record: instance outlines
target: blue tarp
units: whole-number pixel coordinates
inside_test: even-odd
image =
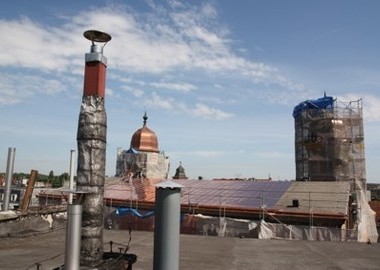
[[[303,102],[302,102],[295,107],[294,108],[293,113],[293,117],[296,118],[302,113],[302,111],[309,109],[324,109],[333,108],[333,105],[334,101],[333,97],[324,95],[324,97],[313,100],[307,100]]]
[[[133,214],[135,216],[142,218],[146,218],[150,217],[154,215],[154,211],[150,211],[146,213],[143,214],[138,211],[138,210],[131,208],[121,208],[121,207],[116,209],[116,215],[123,216],[129,214]]]
[[[139,153],[137,150],[131,147],[131,148],[127,150],[127,153],[131,153],[135,154]]]
[[[127,207],[127,208],[120,207],[116,209],[116,215],[120,216],[124,216],[129,214],[133,214],[133,215],[138,217],[141,218],[147,218],[155,215],[154,211],[150,211],[143,214],[141,213],[136,209],[131,208]],[[184,218],[184,214],[181,214],[180,216],[181,224]]]

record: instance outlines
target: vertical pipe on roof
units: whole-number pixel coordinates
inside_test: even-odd
[[[75,163],[75,150],[71,150],[70,153],[70,176],[69,189],[72,190],[74,189],[74,181]],[[69,196],[69,204],[72,204],[73,202],[73,195],[70,191]]]
[[[3,211],[8,211],[10,202],[11,192],[12,180],[14,167],[15,153],[16,149],[9,146],[8,150],[8,154],[6,172],[6,179],[5,184],[3,201],[2,208]]]
[[[155,219],[154,242],[154,270],[179,270],[179,246],[180,224],[180,206],[181,190],[182,186],[169,180],[156,185]]]
[[[78,204],[68,204],[67,217],[66,237],[65,252],[65,269],[70,270],[76,270],[80,269],[80,261],[81,239],[81,234],[82,212],[82,205]]]

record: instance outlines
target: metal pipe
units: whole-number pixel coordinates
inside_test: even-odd
[[[154,270],[179,270],[179,257],[180,213],[181,213],[180,209],[181,190],[182,186],[169,180],[164,182],[163,182],[156,185],[156,194],[155,217],[154,242]]]
[[[70,153],[70,176],[69,189],[72,190],[74,189],[74,182],[75,164],[75,150],[71,150]],[[69,195],[69,201],[68,199],[69,204],[72,204],[73,202],[73,193],[70,192]]]
[[[3,201],[2,208],[3,211],[8,211],[9,209],[10,200],[11,194],[11,190],[13,174],[14,166],[15,155],[16,149],[9,146],[8,151],[8,155],[6,171],[6,180],[5,184]]]
[[[68,204],[67,217],[66,233],[65,256],[65,264],[66,270],[76,270],[80,269],[80,260],[81,238],[82,214],[82,205],[78,204]]]

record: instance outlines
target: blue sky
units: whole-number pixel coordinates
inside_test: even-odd
[[[142,117],[146,109],[149,118],[148,126],[158,134],[159,146],[171,159],[171,176],[181,160],[190,178],[247,177],[282,179],[295,179],[293,107],[304,100],[321,97],[324,92],[345,101],[363,98],[368,182],[380,182],[380,145],[379,141],[380,129],[380,57],[379,18],[380,1],[257,1],[251,0],[229,1],[69,1],[12,1],[4,0],[0,12],[0,114],[1,126],[0,171],[5,171],[8,147],[16,147],[15,171],[29,172],[32,168],[46,174],[52,169],[56,175],[69,170],[70,149],[76,149],[76,131],[83,86],[84,54],[89,51],[90,43],[82,37],[85,30],[96,29],[108,32],[114,38],[105,46],[104,53],[108,57],[106,107],[108,119],[107,175],[115,174],[116,148],[128,148],[133,132],[142,126]]]

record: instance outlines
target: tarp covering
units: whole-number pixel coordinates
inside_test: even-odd
[[[236,219],[224,217],[218,217],[208,216],[197,214],[198,215],[188,216],[190,222],[196,225],[194,233],[207,236],[232,237],[239,237],[243,236],[248,237],[257,238],[257,237],[250,235],[251,228],[257,227],[257,222],[249,220],[241,219]]]
[[[139,151],[131,147],[132,148],[129,148],[126,152],[126,153],[130,153],[135,154],[139,153]]]
[[[262,220],[259,225],[258,230],[258,239],[278,239],[301,240],[324,241],[357,241],[357,231],[353,230],[347,230],[339,228],[325,227],[308,226],[298,225],[291,225],[272,223],[268,223]]]
[[[127,207],[129,208],[117,208],[116,211],[116,215],[122,216],[126,215],[131,214],[140,218],[146,218],[150,217],[154,215],[154,211],[150,211],[146,213],[142,213],[135,209],[131,208]]]
[[[293,117],[296,118],[300,115],[302,111],[309,109],[323,109],[332,108],[333,106],[334,101],[333,97],[324,95],[324,97],[313,100],[307,100],[303,102],[302,102],[295,107],[293,111]]]
[[[201,234],[209,236],[228,237],[240,237],[266,239],[308,240],[315,241],[357,241],[358,235],[357,230],[348,230],[343,228],[310,226],[300,225],[291,225],[280,223],[270,223],[263,220],[256,220],[236,219],[224,217],[215,217],[198,214],[192,216],[193,220],[189,220],[189,222],[195,225],[194,234]]]
[[[358,242],[364,242],[377,243],[378,235],[376,225],[376,214],[369,206],[364,185],[361,181],[358,181],[357,184],[359,188],[356,193],[357,194],[358,210]]]

